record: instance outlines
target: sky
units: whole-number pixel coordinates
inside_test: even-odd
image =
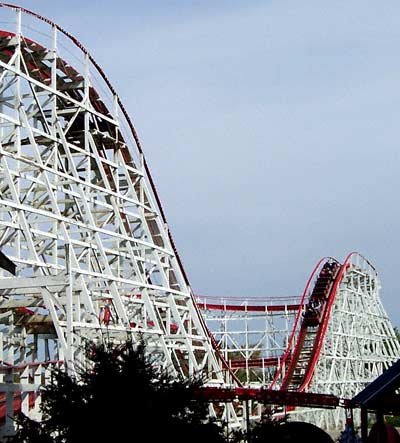
[[[111,80],[135,124],[181,257],[195,293],[213,296],[281,296],[301,294],[315,264],[322,256],[333,256],[342,262],[350,251],[359,251],[377,267],[382,284],[382,301],[394,325],[400,325],[398,270],[400,243],[399,173],[400,91],[400,2],[389,0],[382,2],[364,0],[306,1],[268,0],[262,1],[87,1],[21,0],[18,4],[46,16],[76,36],[89,50]]]

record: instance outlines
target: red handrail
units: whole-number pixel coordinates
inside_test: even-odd
[[[197,302],[198,307],[202,310],[212,310],[229,311],[252,312],[273,312],[296,311],[302,306],[300,304],[276,305],[238,305],[228,304],[230,305],[221,304],[201,303]]]
[[[348,268],[353,257],[358,256],[365,260],[374,271],[375,269],[367,259],[357,252],[349,253],[340,269],[330,293],[327,305],[324,314],[322,323],[318,333],[317,341],[317,346],[314,352],[304,381],[299,388],[300,392],[304,391],[310,385],[314,371],[318,361],[329,322],[331,310],[335,300],[339,287],[344,275]]]
[[[297,313],[291,335],[288,341],[287,347],[282,359],[279,367],[268,389],[272,389],[279,379],[282,373],[288,359],[291,354],[291,350],[294,339],[297,332],[302,312],[302,307],[304,306],[306,297],[309,291],[313,279],[316,274],[322,263],[333,258],[329,257],[323,257],[318,261],[313,270],[307,282],[300,301],[300,306]]]

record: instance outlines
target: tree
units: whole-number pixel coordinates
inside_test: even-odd
[[[137,442],[173,441],[174,443],[223,442],[222,429],[208,419],[208,403],[199,400],[195,393],[202,383],[200,379],[186,380],[174,380],[167,372],[155,368],[145,353],[144,345],[135,346],[129,342],[123,345],[90,347],[91,370],[81,371],[78,380],[70,377],[65,371],[55,370],[52,383],[44,388],[42,407],[43,420],[39,423],[25,417],[20,418],[20,428],[13,440],[14,443],[23,443]]]
[[[309,442],[328,443],[333,443],[333,441],[327,433],[313,424],[305,422],[287,421],[286,417],[279,419],[274,419],[270,411],[267,410],[261,421],[253,426],[249,434],[248,443],[264,443],[268,442],[303,443]]]
[[[282,440],[282,425],[286,423],[286,416],[279,419],[274,419],[272,409],[268,405],[265,409],[260,422],[255,423],[250,430],[248,438],[249,443],[260,443],[268,441],[274,442],[278,442]]]

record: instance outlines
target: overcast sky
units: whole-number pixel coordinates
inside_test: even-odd
[[[342,261],[349,251],[358,250],[376,266],[382,281],[382,301],[395,325],[400,325],[399,302],[399,231],[400,25],[400,1],[337,0],[331,1],[140,1],[20,0],[20,4],[52,19],[76,36],[90,51],[109,76],[132,118],[140,137],[177,245],[194,290],[198,294],[243,296],[300,295],[316,261],[322,256],[333,256]]]

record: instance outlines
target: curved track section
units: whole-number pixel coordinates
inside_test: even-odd
[[[260,297],[249,298],[231,297],[211,297],[197,296],[197,303],[203,314],[218,346],[232,370],[244,385],[251,385],[268,386],[273,378],[277,368],[280,364],[288,342],[294,320],[299,311],[303,311],[300,297],[271,297],[264,299]]]
[[[271,389],[283,378],[285,385],[287,385],[292,376],[299,358],[299,355],[304,344],[305,333],[307,330],[307,322],[302,321],[306,308],[309,311],[314,308],[311,302],[312,295],[315,291],[315,296],[319,292],[317,283],[323,268],[328,264],[336,262],[334,258],[324,258],[320,259],[314,268],[307,282],[301,298],[293,326],[292,331],[288,340],[286,348],[281,361],[272,382],[269,387]],[[319,281],[322,283],[322,279]]]
[[[400,357],[400,346],[393,328],[379,297],[380,284],[376,269],[359,253],[350,253],[342,265],[334,258],[324,258],[319,261],[311,274],[301,298],[283,308],[284,304],[267,298],[264,304],[251,299],[236,301],[232,298],[219,299],[199,298],[198,303],[231,367],[246,385],[269,387],[282,392],[328,394],[344,399],[351,398]],[[289,412],[326,429],[342,429],[345,423],[344,410],[339,408],[333,411],[317,411],[296,409],[287,404]],[[270,340],[279,330],[276,316],[279,312],[288,313],[278,346]]]
[[[210,338],[193,296],[166,222],[164,212],[134,127],[119,98],[104,73],[85,48],[72,36],[53,22],[30,11],[0,2],[0,11],[5,29],[0,34],[0,249],[17,266],[17,278],[4,269],[0,271],[0,326],[4,338],[1,351],[5,361],[12,365],[27,361],[63,359],[72,372],[76,363],[84,359],[82,343],[86,340],[102,340],[104,336],[113,341],[144,338],[149,349],[162,365],[185,377],[201,372],[206,373],[212,382],[223,383],[230,370]]]
[[[84,47],[70,34],[48,19],[16,6],[0,3],[3,28],[0,34],[0,356],[6,367],[0,376],[3,382],[8,368],[30,367],[30,378],[39,380],[50,363],[63,361],[71,372],[84,360],[83,343],[87,340],[145,340],[153,358],[176,374],[185,377],[201,372],[208,375],[210,386],[244,382],[297,392],[305,391],[350,398],[400,355],[400,347],[379,298],[379,283],[375,269],[360,254],[350,254],[341,266],[332,258],[323,259],[316,266],[301,298],[293,302],[225,301],[195,300],[166,222],[166,218],[135,129],[120,99],[102,70]],[[199,309],[212,314],[204,321]],[[25,368],[18,377],[28,377]],[[223,328],[211,327],[212,321]]]
[[[340,278],[340,264],[331,258],[319,263],[318,270],[315,274],[315,281],[312,291],[310,291],[310,286],[306,287],[304,294],[310,292],[304,309],[301,314],[301,318],[300,326],[294,346],[294,348],[288,347],[285,354],[286,360],[282,361],[282,365],[287,364],[287,368],[280,389],[303,392],[308,386],[312,376],[319,355],[320,343],[322,342],[325,325],[329,318],[329,307],[335,293],[337,284]],[[295,324],[292,335],[294,337],[295,329],[298,325]],[[297,322],[300,318],[298,314]],[[283,370],[280,368],[278,372]]]
[[[350,253],[341,267],[326,309],[326,316],[321,329],[321,337],[315,352],[313,367],[313,372],[307,380],[307,391],[317,393],[327,393],[335,395],[341,398],[351,398],[360,391],[400,357],[400,346],[393,328],[379,296],[380,284],[378,275],[371,263],[358,253]],[[345,423],[344,411],[337,408],[334,412],[326,413],[304,413],[304,417],[327,429],[343,427]]]

